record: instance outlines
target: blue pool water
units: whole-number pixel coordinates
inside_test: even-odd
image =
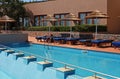
[[[115,76],[120,77],[120,67],[119,69],[120,65],[120,55],[118,54],[108,53],[104,52],[92,51],[88,50],[86,51],[78,49],[67,48],[51,46],[47,46],[38,44],[11,44],[11,45],[9,44],[8,46],[18,50],[21,50],[26,52],[33,53],[33,54],[45,57],[47,56],[47,58],[54,60],[60,61],[63,62],[77,66],[82,67],[96,71]],[[79,69],[76,70],[76,74],[77,74],[83,77],[85,76],[94,75],[94,73],[91,73],[87,71]],[[54,65],[56,67],[65,66],[59,63],[55,62]],[[88,52],[86,53],[83,52]]]
[[[10,76],[1,70],[0,71],[0,79],[12,79],[14,78],[10,78],[12,77]]]

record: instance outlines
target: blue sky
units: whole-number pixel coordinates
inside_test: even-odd
[[[29,2],[30,0],[22,0],[26,2]],[[32,0],[31,1],[32,1]]]
[[[28,2],[33,0],[24,0],[22,1]],[[40,0],[35,0],[34,1],[42,1]]]

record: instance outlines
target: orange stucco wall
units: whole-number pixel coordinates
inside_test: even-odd
[[[113,33],[119,33],[120,35],[120,17],[117,16],[120,16],[120,0],[108,0],[108,17],[109,15],[108,22],[108,32]]]

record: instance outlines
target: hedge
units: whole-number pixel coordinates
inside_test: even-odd
[[[69,32],[71,27],[72,27],[72,31],[77,32],[95,32],[96,26],[97,25],[78,25],[74,26],[49,26],[51,27],[45,26],[39,26],[29,27],[25,29],[28,31],[48,31],[50,27],[51,32],[52,31],[56,31],[63,32]],[[107,26],[105,25],[98,25],[98,32],[107,32]]]

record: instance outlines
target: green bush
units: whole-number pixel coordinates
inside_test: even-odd
[[[97,25],[89,25],[85,24],[83,25],[69,26],[49,26],[51,27],[45,26],[38,26],[30,27],[26,28],[26,30],[31,31],[49,31],[49,27],[51,31],[55,31],[64,32],[69,32],[71,27],[72,29],[72,31],[77,32],[95,32],[96,26]],[[98,25],[98,32],[106,32],[107,30],[107,29],[106,25]]]
[[[85,25],[81,25],[73,27],[74,28],[76,29],[73,31],[80,32],[95,32],[96,26],[97,25],[91,25],[83,24]],[[98,32],[106,32],[107,30],[107,26],[105,25],[99,25],[97,26],[98,28],[97,27]]]

